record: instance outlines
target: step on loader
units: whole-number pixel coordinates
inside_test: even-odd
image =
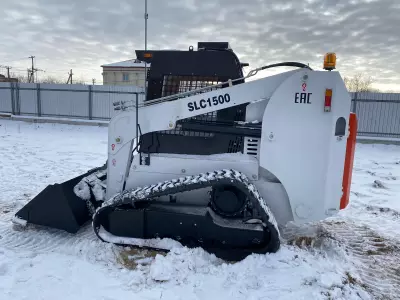
[[[122,245],[142,245],[163,250],[162,244],[143,241],[159,241],[168,238],[190,247],[199,247],[223,259],[240,260],[253,253],[272,253],[278,251],[281,243],[279,229],[289,222],[302,223],[317,221],[333,216],[348,205],[357,126],[356,116],[351,111],[351,99],[339,72],[335,71],[336,57],[334,53],[325,54],[323,70],[314,70],[304,63],[285,62],[265,66],[252,70],[245,76],[242,69],[249,64],[241,63],[229,43],[199,42],[197,49],[179,50],[136,51],[137,59],[148,63],[146,98],[139,95],[128,101],[115,101],[114,106],[116,113],[108,124],[108,156],[104,165],[63,183],[50,185],[16,213],[14,222],[43,225],[75,233],[85,224],[91,220],[94,232],[102,241]],[[265,77],[255,78],[260,71],[275,67],[292,67],[287,71]]]

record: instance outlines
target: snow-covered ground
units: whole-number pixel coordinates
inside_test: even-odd
[[[11,219],[15,212],[49,184],[66,180],[104,163],[106,159],[107,128],[53,124],[33,124],[0,119],[0,300],[71,299],[186,299],[263,299],[400,299],[400,146],[364,144],[357,145],[350,206],[336,217],[308,227],[288,227],[282,234],[287,240],[277,254],[253,255],[238,263],[226,263],[199,249],[176,248],[166,255],[122,248],[100,242],[93,233],[90,226],[86,226],[76,235],[70,235],[56,230],[28,228],[23,230],[11,226]]]

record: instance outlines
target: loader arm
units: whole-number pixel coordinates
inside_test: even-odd
[[[112,118],[109,124],[108,139],[107,193],[105,198],[109,199],[115,194],[122,191],[128,174],[127,169],[129,170],[132,151],[135,144],[134,140],[136,137],[136,126],[140,125],[140,134],[164,130],[171,130],[175,128],[177,121],[196,116],[255,101],[268,101],[276,89],[286,80],[299,72],[305,72],[299,69],[245,83],[227,87],[212,91],[196,94],[196,89],[188,94],[193,94],[177,100],[156,101],[140,105],[137,112],[135,106],[131,105],[127,110],[123,111]],[[180,98],[179,94],[171,98]]]

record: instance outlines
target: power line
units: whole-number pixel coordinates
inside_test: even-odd
[[[27,70],[25,69],[15,68],[9,67],[15,71],[17,71],[21,72],[21,71],[25,72]],[[5,66],[4,66],[5,68],[7,67]]]

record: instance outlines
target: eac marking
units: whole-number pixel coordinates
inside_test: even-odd
[[[296,94],[295,92],[295,103],[300,103],[311,104],[311,102],[310,98],[312,94],[313,93],[301,93],[297,92]]]

